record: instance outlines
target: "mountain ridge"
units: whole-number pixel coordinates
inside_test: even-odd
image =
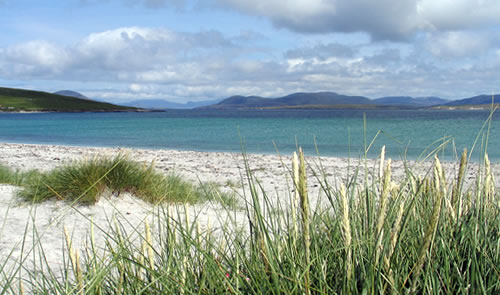
[[[369,108],[380,107],[395,107],[410,108],[427,107],[442,104],[450,101],[437,97],[420,97],[416,98],[407,96],[396,96],[384,97],[373,99],[363,96],[355,96],[345,95],[334,92],[322,91],[324,92],[299,92],[276,98],[266,98],[258,96],[245,96],[237,95],[229,97],[216,104],[202,107],[200,109],[243,109],[256,108],[260,109],[273,108],[298,108],[302,107],[307,108],[330,108],[334,107],[343,108],[348,108],[352,107],[359,108],[365,107]]]

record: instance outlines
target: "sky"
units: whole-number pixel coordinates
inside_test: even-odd
[[[226,98],[233,95],[257,95],[267,97],[277,97],[296,92],[330,91],[350,95],[361,95],[373,98],[385,96],[437,96],[448,99],[459,99],[481,94],[500,93],[500,1],[494,0],[157,0],[0,0],[0,86],[53,92],[65,89],[78,91],[89,97],[117,103],[140,99],[163,99],[178,103]]]

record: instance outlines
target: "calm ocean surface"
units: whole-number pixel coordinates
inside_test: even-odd
[[[488,117],[489,111],[381,110],[292,110],[246,111],[171,110],[166,112],[144,113],[48,113],[16,114],[0,113],[0,141],[4,142],[71,145],[82,146],[131,147],[153,149],[173,149],[207,151],[220,151],[241,152],[240,142],[244,142],[247,152],[275,154],[277,148],[281,154],[287,154],[294,150],[296,141],[309,154],[316,154],[314,140],[321,154],[331,156],[349,156],[357,157],[363,154],[364,140],[363,114],[366,114],[366,137],[369,144],[375,135],[379,133],[369,153],[369,157],[375,157],[379,152],[381,146],[386,144],[388,153],[392,158],[406,157],[410,159],[416,159],[428,148],[432,149],[443,143],[443,137],[450,140],[442,154],[447,159],[453,159],[455,148],[460,151],[465,147],[471,148],[485,121]],[[497,112],[493,117],[489,139],[488,154],[496,161],[500,160],[500,116]],[[483,136],[479,136],[476,150],[480,149]]]

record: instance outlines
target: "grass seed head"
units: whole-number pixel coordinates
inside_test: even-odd
[[[305,293],[308,295],[310,294],[310,247],[311,243],[310,230],[310,212],[308,195],[307,186],[307,178],[305,161],[304,154],[302,148],[299,148],[299,184],[298,188],[299,192],[301,209],[302,215],[302,231],[304,243],[305,253],[305,259],[306,269],[304,278],[305,280]]]
[[[383,145],[381,149],[380,157],[379,172],[379,178],[381,179],[383,176],[384,165],[385,153],[385,145]]]
[[[387,208],[388,199],[391,188],[391,159],[388,159],[387,164],[382,181],[382,189],[380,198],[379,213],[378,219],[376,227],[376,234],[378,240],[380,234],[381,236],[383,226],[385,221]]]

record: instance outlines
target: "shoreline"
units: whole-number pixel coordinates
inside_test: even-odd
[[[195,184],[208,183],[215,185],[224,191],[236,193],[242,200],[249,195],[245,163],[245,158],[252,176],[256,179],[263,190],[273,203],[277,203],[289,198],[293,190],[291,178],[292,154],[286,155],[246,154],[230,152],[205,152],[161,149],[155,150],[128,148],[90,147],[80,147],[70,146],[4,143],[0,143],[0,163],[14,170],[27,171],[31,170],[48,171],[64,165],[98,156],[112,157],[121,154],[126,156],[132,160],[148,165],[152,164],[157,171],[165,175],[174,173]],[[325,179],[332,185],[336,187],[342,183],[346,184],[354,181],[352,177],[356,172],[356,182],[361,183],[365,181],[371,182],[373,177],[377,177],[380,166],[380,159],[368,159],[321,156],[306,156],[308,185],[311,207],[322,205],[325,194],[319,181],[316,172],[324,174]],[[404,161],[391,159],[392,180],[397,183],[404,180],[408,170],[420,177],[431,176],[434,159],[419,162],[411,160]],[[474,185],[474,180],[482,166],[476,163],[469,163],[464,178],[464,187],[470,187]],[[440,161],[444,170],[449,183],[455,178],[458,173],[459,162]],[[491,168],[494,174],[496,186],[500,186],[500,163],[492,163]],[[391,157],[385,156],[386,162]]]
[[[193,149],[171,148],[167,147],[163,148],[156,147],[128,146],[89,145],[85,145],[58,143],[31,143],[11,141],[0,141],[0,150],[6,146],[31,147],[36,149],[36,147],[45,148],[78,149],[92,151],[98,150],[118,152],[123,151],[136,151],[140,153],[145,152],[158,152],[162,154],[170,152],[177,153],[222,154],[227,154],[233,156],[243,156],[242,150],[235,151],[231,150],[199,150]],[[355,151],[351,156],[345,154],[337,155],[310,153],[306,150],[304,151],[306,158],[313,159],[321,158],[322,160],[326,159],[345,160],[352,162],[361,162],[365,160],[362,156],[361,152],[356,155]],[[399,156],[386,154],[386,159],[391,158],[393,162],[419,163],[432,162],[434,157],[427,156],[425,159],[421,159],[422,155],[415,157],[411,157],[403,159]],[[275,150],[271,152],[245,152],[245,154],[251,157],[258,156],[285,157],[291,157],[292,152],[286,153]],[[370,153],[366,159],[370,162],[379,160],[380,154],[380,150],[375,153]],[[457,163],[450,155],[440,159],[441,163]],[[470,159],[470,163],[476,165],[477,162],[475,157]],[[0,164],[2,158],[0,154]],[[459,161],[460,154],[457,156]],[[492,164],[496,163],[494,160]],[[500,164],[500,160],[497,162]]]
[[[190,178],[196,179],[213,178],[220,180],[219,174],[234,174],[234,169],[244,169],[244,158],[242,152],[222,151],[203,151],[172,149],[155,149],[120,147],[86,146],[50,144],[41,144],[0,142],[0,163],[14,169],[26,170],[35,169],[42,171],[46,171],[62,165],[94,156],[112,156],[120,154],[128,155],[132,159],[140,162],[155,163],[155,168],[164,173],[174,170]],[[284,174],[276,169],[283,170],[283,165],[291,167],[291,154],[280,154],[246,153],[245,155],[251,169],[258,172],[272,170],[274,176]],[[348,168],[355,168],[365,164],[365,159],[358,157],[346,157],[306,155],[307,162],[312,166],[318,166],[320,161],[325,168],[347,172]],[[407,166],[420,170],[429,168],[433,162],[433,158],[429,158],[424,161],[392,159],[393,176],[397,179]],[[452,161],[440,160],[446,170],[455,169],[458,162]],[[366,162],[368,167],[372,169],[378,167],[379,159],[367,158]],[[476,170],[479,165],[474,162],[469,162],[469,169]],[[500,163],[492,162],[492,170],[500,170]],[[213,177],[209,177],[211,173],[217,174]],[[264,174],[260,176],[271,176],[271,174]],[[341,173],[335,174],[342,177]],[[386,156],[386,160],[392,157]]]

